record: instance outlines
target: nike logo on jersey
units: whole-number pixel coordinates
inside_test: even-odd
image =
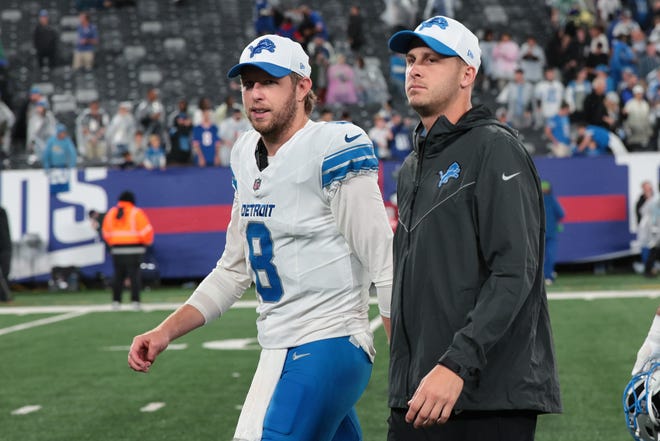
[[[311,355],[311,353],[305,353],[299,354],[295,352],[294,351],[292,358],[293,361],[295,361],[301,358]]]
[[[350,143],[352,142],[361,136],[361,134],[357,134],[357,135],[350,137],[349,137],[347,133],[344,138],[346,143]]]
[[[518,172],[511,175],[507,175],[504,173],[502,173],[502,179],[503,181],[507,181],[519,175],[522,172]]]

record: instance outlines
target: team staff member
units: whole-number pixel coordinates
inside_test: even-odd
[[[9,286],[9,274],[11,265],[12,249],[12,244],[8,216],[6,210],[2,207],[0,207],[0,303],[4,302],[8,302],[12,300],[11,292]]]
[[[136,309],[140,309],[140,296],[141,286],[140,267],[147,247],[153,243],[154,235],[154,230],[147,216],[142,209],[135,206],[135,195],[129,191],[124,191],[119,196],[117,205],[111,208],[104,217],[102,227],[103,238],[109,246],[113,261],[114,275],[112,284],[113,298],[113,307],[118,308],[121,302],[124,280],[128,277],[130,281],[130,285],[132,305]]]
[[[525,441],[534,439],[537,413],[561,412],[560,395],[543,274],[544,207],[540,181],[533,163],[513,130],[501,125],[484,106],[472,108],[471,93],[481,60],[478,38],[462,24],[450,18],[439,16],[424,21],[413,31],[401,31],[390,37],[389,48],[406,56],[406,92],[409,103],[422,119],[414,135],[414,149],[402,166],[398,180],[399,224],[395,233],[389,404],[391,411],[388,441],[440,440],[489,441]]]
[[[230,70],[229,77],[240,76],[243,104],[253,128],[240,136],[232,148],[230,161],[235,195],[224,251],[217,265],[197,288],[188,301],[153,330],[134,338],[129,354],[129,366],[144,373],[171,341],[224,314],[254,281],[259,298],[257,325],[261,356],[233,438],[250,441],[359,441],[363,439],[355,407],[370,378],[375,351],[369,324],[368,287],[374,283],[384,326],[388,336],[392,275],[392,234],[377,181],[378,161],[366,132],[351,123],[315,122],[309,119],[316,100],[312,88],[310,59],[299,43],[277,35],[264,35],[244,48],[239,63]]]

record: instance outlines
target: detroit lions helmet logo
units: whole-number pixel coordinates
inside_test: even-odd
[[[430,28],[434,26],[437,26],[444,30],[445,29],[449,26],[449,24],[447,20],[443,17],[434,17],[425,21],[418,27],[418,31],[420,31],[427,27]]]
[[[256,46],[249,46],[250,54],[250,58],[251,58],[265,50],[270,51],[268,52],[274,53],[276,47],[273,41],[267,38],[264,38],[258,42]]]
[[[461,171],[460,165],[456,161],[449,166],[446,172],[440,171],[439,173],[440,179],[438,184],[438,188],[439,188],[446,183],[452,178],[454,179],[458,179]]]

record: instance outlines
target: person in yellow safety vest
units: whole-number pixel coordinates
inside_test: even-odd
[[[131,300],[134,309],[140,309],[140,296],[141,286],[140,267],[147,247],[153,243],[154,230],[147,216],[143,210],[135,206],[135,195],[129,191],[124,191],[119,196],[117,205],[113,207],[107,212],[102,225],[102,235],[109,247],[113,259],[114,273],[112,285],[113,298],[112,305],[114,309],[119,309],[121,302],[124,281],[128,276],[130,280]]]

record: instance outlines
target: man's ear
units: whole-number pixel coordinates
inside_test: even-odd
[[[296,86],[296,95],[297,101],[301,102],[304,101],[307,95],[312,87],[312,83],[311,79],[307,77],[304,77],[299,79]]]
[[[463,71],[463,75],[461,81],[461,87],[469,87],[475,82],[477,74],[477,70],[475,67],[468,65],[464,65]]]

